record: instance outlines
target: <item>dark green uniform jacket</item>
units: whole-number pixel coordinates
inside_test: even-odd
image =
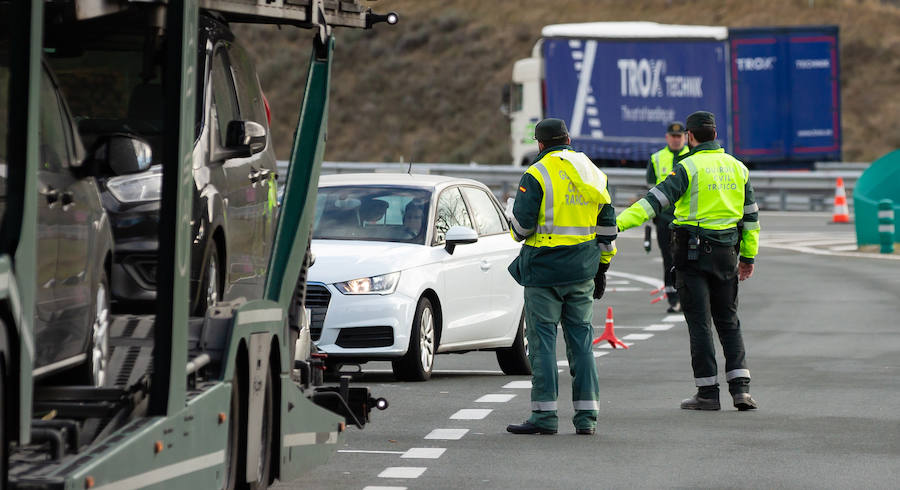
[[[616,237],[615,211],[612,204],[602,206],[596,224],[607,234],[597,235],[597,239],[581,243],[573,246],[535,247],[523,245],[519,255],[509,267],[509,271],[518,283],[527,287],[545,287],[562,285],[580,282],[594,278],[598,271],[601,253],[598,243],[612,244]],[[526,229],[536,229],[543,196],[543,191],[539,182],[527,173],[521,178],[513,209],[513,213],[519,224]],[[539,161],[548,153],[565,149],[574,150],[568,145],[561,145],[545,149],[534,159],[533,164]],[[517,235],[521,240],[527,237]]]

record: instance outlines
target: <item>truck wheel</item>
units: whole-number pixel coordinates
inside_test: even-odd
[[[531,366],[528,357],[528,343],[525,334],[525,316],[523,311],[520,319],[518,331],[513,343],[510,347],[496,350],[496,356],[501,370],[507,375],[532,375]]]
[[[241,401],[243,394],[239,375],[236,371],[232,383],[232,389],[229,418],[229,423],[225,453],[224,474],[222,490],[235,490],[237,487],[238,474],[241,422]]]
[[[269,369],[267,375],[264,404],[262,418],[261,439],[260,444],[259,455],[258,480],[249,486],[250,490],[263,490],[269,488],[273,450],[272,445],[274,421],[272,420],[274,416],[274,389],[273,385],[274,381],[271,369]]]
[[[432,373],[436,348],[436,335],[434,311],[430,300],[422,296],[417,306],[410,332],[409,346],[406,354],[400,359],[392,363],[393,373],[397,379],[409,381],[426,381],[430,378]]]

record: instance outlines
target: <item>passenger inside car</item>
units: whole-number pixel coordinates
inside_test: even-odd
[[[418,238],[424,230],[424,207],[423,203],[412,200],[404,207],[403,222],[403,231],[406,235],[402,238]]]
[[[384,224],[383,221],[389,205],[386,201],[378,199],[365,199],[359,207],[359,217],[360,225],[365,228],[379,223]]]

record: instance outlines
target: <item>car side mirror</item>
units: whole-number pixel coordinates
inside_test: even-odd
[[[146,171],[150,168],[152,161],[152,148],[145,140],[129,134],[113,134],[102,137],[92,155],[93,161],[103,169],[107,169],[116,175],[127,175]]]
[[[236,120],[229,122],[227,127],[226,138],[226,151],[244,149],[247,156],[259,153],[265,149],[267,141],[267,135],[266,130],[261,124],[251,121],[245,121]]]
[[[453,254],[456,246],[458,245],[475,243],[478,239],[477,233],[471,228],[463,226],[452,226],[447,232],[445,236],[445,248],[449,254]]]

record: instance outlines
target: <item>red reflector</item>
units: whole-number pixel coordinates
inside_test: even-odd
[[[271,115],[270,106],[267,99],[263,93],[262,95],[267,119],[267,123],[270,127],[271,125]]]

